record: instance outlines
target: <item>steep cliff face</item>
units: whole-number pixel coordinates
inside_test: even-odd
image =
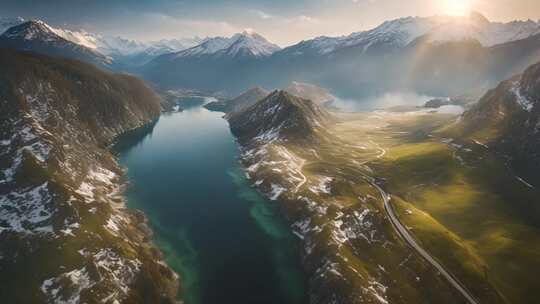
[[[177,287],[175,274],[160,261],[159,253],[147,242],[150,234],[142,214],[126,210],[122,197],[121,169],[107,147],[118,135],[157,119],[160,111],[159,98],[141,81],[130,76],[111,74],[80,62],[0,49],[0,104],[0,243],[0,277],[3,283],[0,289],[0,296],[8,303],[101,303],[156,303],[173,302]]]

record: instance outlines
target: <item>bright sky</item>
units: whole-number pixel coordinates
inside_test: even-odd
[[[465,14],[472,9],[479,11],[491,20],[504,21],[519,19],[529,19],[538,20],[540,16],[540,0],[45,0],[2,0],[0,16],[20,16],[28,18],[39,18],[57,26],[67,25],[105,34],[117,35],[144,40],[154,40],[162,38],[176,38],[180,37],[229,35],[247,29],[252,29],[274,42],[284,46],[321,35],[337,36],[371,28],[386,20],[407,16],[427,16],[439,14]]]

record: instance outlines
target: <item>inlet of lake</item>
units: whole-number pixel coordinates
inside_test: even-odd
[[[154,233],[154,242],[164,254],[165,261],[180,275],[181,287],[180,297],[188,304],[299,304],[306,303],[306,278],[302,271],[300,256],[300,246],[276,208],[252,188],[238,161],[239,153],[238,148],[221,113],[210,112],[199,105],[179,113],[165,114],[153,125],[122,137],[115,148],[121,163],[127,170],[127,178],[130,185],[126,193],[129,208],[142,210],[147,216]]]

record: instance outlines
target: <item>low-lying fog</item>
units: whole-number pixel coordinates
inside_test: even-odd
[[[331,104],[333,107],[346,112],[358,112],[380,110],[391,109],[393,108],[400,111],[412,111],[416,109],[426,111],[435,111],[440,113],[457,114],[461,114],[463,111],[463,107],[456,105],[446,105],[436,109],[425,109],[423,107],[426,102],[439,97],[423,95],[410,92],[390,92],[382,95],[368,97],[360,99],[344,99],[338,98]]]
[[[400,106],[412,106],[410,107],[423,106],[428,101],[437,97],[417,94],[410,92],[391,92],[381,95],[368,97],[360,99],[343,99],[339,98],[331,105],[343,111],[350,112],[369,111],[385,109]]]

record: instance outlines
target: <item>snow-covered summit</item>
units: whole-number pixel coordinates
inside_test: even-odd
[[[531,20],[523,21],[514,21],[506,23],[498,22],[493,22],[478,12],[473,12],[468,16],[451,16],[443,15],[427,17],[407,17],[386,21],[374,28],[369,30],[353,33],[347,36],[335,37],[318,37],[314,39],[301,42],[282,51],[286,53],[298,56],[312,54],[324,55],[341,50],[352,48],[359,49],[361,53],[376,52],[382,50],[403,48],[418,38],[425,36],[432,42],[437,43],[466,40],[476,40],[486,47],[527,38],[536,34],[540,34],[540,23]]]
[[[251,31],[244,31],[244,32],[236,34],[231,37],[220,37],[210,38],[198,45],[189,49],[176,53],[174,57],[176,58],[189,57],[195,57],[207,55],[214,55],[219,57],[223,56],[228,57],[246,56],[255,57],[263,57],[268,56],[280,49],[278,46],[270,42],[260,35]]]
[[[0,37],[0,46],[15,49],[35,52],[51,56],[75,59],[87,62],[101,66],[106,66],[112,64],[112,59],[96,51],[81,44],[73,42],[59,35],[58,30],[50,26],[42,20],[31,20],[9,28]]]
[[[27,29],[29,38],[31,37],[38,38],[38,36],[34,36],[29,32],[33,31],[36,33],[40,31],[45,32],[53,33],[57,36],[98,53],[114,58],[118,58],[124,56],[132,56],[140,54],[145,54],[151,57],[169,53],[177,52],[197,45],[204,41],[202,38],[197,37],[189,38],[165,39],[145,42],[137,40],[116,36],[103,35],[87,31],[83,29],[74,29],[63,27],[52,26],[40,20],[32,20]],[[23,18],[0,17],[0,34],[13,27],[18,26],[26,22]],[[52,35],[48,40],[53,40]]]
[[[273,43],[271,43],[262,36],[254,32],[249,31],[245,31],[240,34],[234,35],[232,39],[234,40],[232,44],[225,50],[224,54],[233,57],[240,55],[250,55],[256,57],[261,57],[268,56],[281,48]]]
[[[52,27],[51,27],[44,22],[40,20],[31,20],[18,25],[12,27],[5,31],[2,36],[10,38],[17,38],[27,40],[57,41],[55,40],[63,39],[55,33]]]
[[[428,34],[431,41],[436,42],[440,42],[466,40],[476,40],[486,47],[527,38],[540,32],[540,23],[531,20],[521,21],[514,21],[506,23],[489,21],[486,17],[477,12],[473,12],[468,16],[463,17],[457,16],[441,16],[432,18],[438,20],[437,25]]]

